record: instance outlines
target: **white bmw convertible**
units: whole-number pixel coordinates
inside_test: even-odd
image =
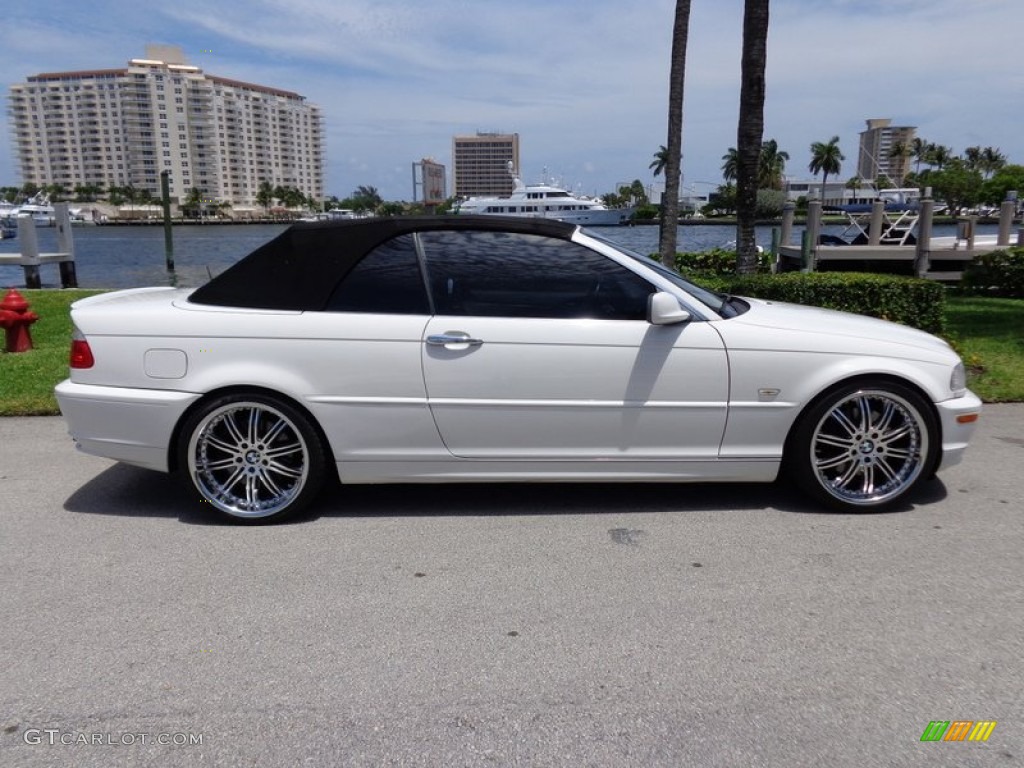
[[[56,395],[74,441],[86,452],[165,472],[179,470],[210,509],[234,521],[276,521],[309,505],[333,472],[344,483],[507,481],[773,481],[782,469],[817,500],[848,510],[874,510],[908,500],[918,484],[961,459],[980,412],[980,400],[966,388],[963,364],[943,340],[906,326],[838,312],[713,294],[654,262],[572,225],[542,220],[460,216],[363,220],[294,226],[198,289],[148,288],[102,294],[74,303],[70,378],[57,386]]]

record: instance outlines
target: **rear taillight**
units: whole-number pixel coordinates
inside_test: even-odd
[[[72,369],[87,369],[93,367],[95,361],[90,347],[84,335],[77,328],[73,328],[69,364]]]

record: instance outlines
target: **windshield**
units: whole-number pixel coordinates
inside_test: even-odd
[[[646,267],[655,271],[715,312],[723,316],[730,316],[737,313],[731,313],[727,310],[723,311],[723,305],[727,305],[729,297],[724,294],[708,290],[686,279],[674,270],[667,267],[660,262],[623,246],[587,228],[585,234],[642,263]]]

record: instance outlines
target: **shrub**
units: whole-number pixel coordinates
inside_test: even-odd
[[[964,270],[961,286],[965,292],[1004,297],[1024,298],[1024,248],[1012,248],[1007,250],[1000,250],[979,254]]]
[[[660,215],[660,209],[658,206],[648,203],[638,205],[635,211],[634,218],[637,220],[654,220]]]
[[[697,276],[696,281],[710,288],[738,295],[822,307],[856,313],[897,322],[937,334],[943,332],[945,291],[944,287],[932,281],[897,276],[847,272],[811,273],[795,272],[775,275],[732,276],[703,281]]]
[[[783,192],[771,189],[759,189],[757,193],[756,212],[757,219],[772,219],[781,217],[787,198]]]
[[[707,251],[676,253],[676,269],[685,276],[690,277],[698,281],[710,275],[719,276],[735,276],[737,255],[736,251],[718,248]],[[771,269],[772,256],[766,252],[759,255],[758,268],[758,273],[769,273]]]

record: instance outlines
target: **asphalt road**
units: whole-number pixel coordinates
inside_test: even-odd
[[[1024,764],[1024,406],[989,406],[964,464],[948,471],[906,509],[886,514],[844,515],[821,511],[779,486],[638,485],[414,486],[348,488],[329,494],[310,516],[289,525],[251,528],[215,525],[172,478],[76,454],[59,418],[0,419],[0,766],[226,766],[1008,766]],[[998,722],[987,743],[919,741],[929,721],[993,720]]]

